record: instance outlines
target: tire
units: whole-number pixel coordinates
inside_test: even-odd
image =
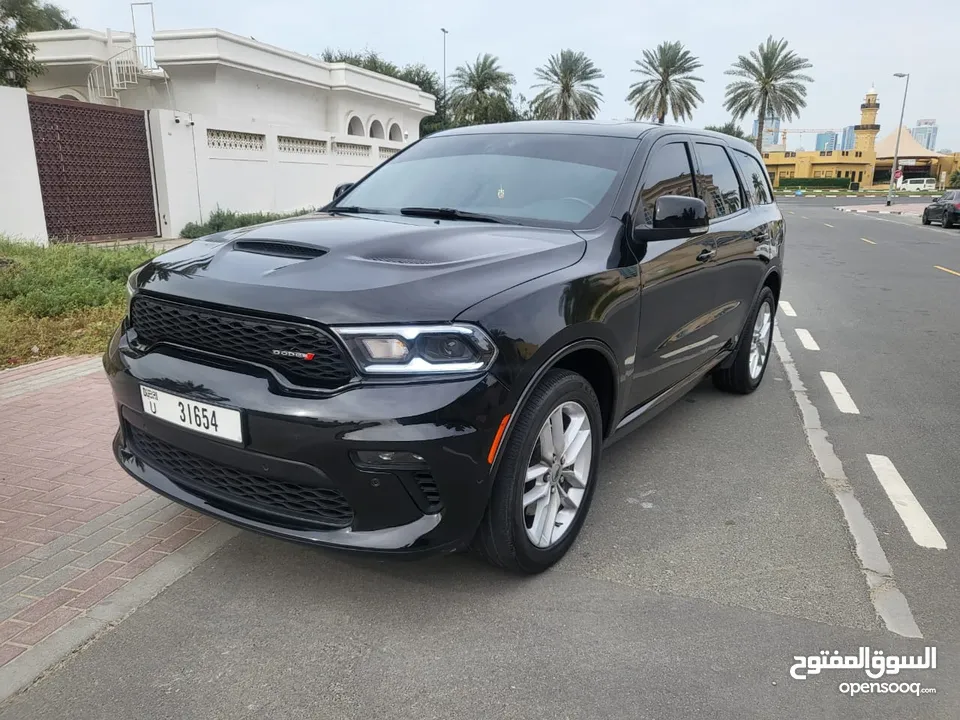
[[[596,484],[602,444],[602,418],[596,394],[584,377],[571,371],[555,369],[548,372],[533,391],[520,413],[502,452],[489,503],[473,544],[491,564],[524,574],[541,573],[561,559],[574,542],[588,512]],[[564,506],[554,516],[553,529],[542,523],[545,532],[562,534],[544,547],[538,547],[529,535],[537,531],[534,522],[539,516],[531,513],[540,508],[540,500],[524,508],[524,493],[548,486],[547,496],[549,503],[566,493],[571,500],[556,500],[557,503],[574,501],[577,489],[563,475],[559,480],[559,492],[552,491],[553,471],[548,470],[537,480],[527,481],[528,470],[539,458],[542,449],[540,431],[559,410],[564,423],[581,419],[589,425],[590,437],[584,441],[580,452],[587,460],[584,484],[576,510],[562,527],[562,518],[569,508]],[[563,410],[578,414],[581,409],[584,415],[571,418]]]
[[[773,320],[775,316],[776,304],[771,288],[764,286],[743,330],[733,363],[728,368],[719,368],[713,372],[713,383],[719,390],[739,394],[749,394],[756,390],[762,380],[769,362],[772,343]],[[757,319],[765,307],[769,313],[768,326],[765,331],[765,351],[758,373],[751,373],[751,350],[754,346],[754,341]]]
[[[954,221],[950,214],[945,210],[942,219],[942,227],[946,229],[952,228],[954,224]]]
[[[928,215],[926,210],[925,210],[922,215],[921,221],[923,225],[929,225],[932,223],[931,222]]]

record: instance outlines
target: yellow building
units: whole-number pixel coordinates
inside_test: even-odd
[[[797,151],[772,151],[763,153],[763,158],[773,185],[778,187],[782,178],[847,178],[863,187],[872,185],[876,161],[875,142],[879,129],[876,119],[879,106],[876,89],[870,88],[862,104],[860,123],[854,126],[855,142],[853,150]]]

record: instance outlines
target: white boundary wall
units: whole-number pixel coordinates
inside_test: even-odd
[[[157,184],[161,233],[165,237],[177,237],[187,222],[203,222],[218,208],[243,212],[266,211],[281,212],[320,206],[328,203],[337,184],[357,180],[405,146],[403,142],[326,132],[317,128],[264,122],[253,119],[231,119],[165,110],[149,110],[149,127]]]
[[[0,233],[12,239],[47,245],[48,239],[26,94],[23,89],[0,87]]]

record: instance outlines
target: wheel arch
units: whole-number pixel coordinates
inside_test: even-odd
[[[564,345],[539,366],[524,386],[507,423],[490,467],[490,473],[495,475],[502,456],[502,448],[510,441],[518,417],[533,391],[547,372],[555,368],[569,370],[583,376],[592,386],[600,404],[603,427],[601,436],[605,439],[614,429],[619,386],[618,379],[618,365],[613,350],[603,341],[593,338],[583,338]]]

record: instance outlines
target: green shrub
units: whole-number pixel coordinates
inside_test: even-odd
[[[180,231],[180,238],[194,239],[215,233],[274,221],[302,215],[313,212],[313,208],[308,208],[286,213],[274,213],[264,212],[242,213],[218,208],[210,214],[209,218],[204,224],[189,223]]]
[[[131,271],[148,260],[154,253],[142,246],[115,248],[92,247],[78,244],[62,244],[43,247],[9,241],[0,237],[0,304],[6,305],[13,312],[38,318],[59,316],[84,309],[122,304],[125,298],[125,281]]]
[[[798,178],[780,178],[779,185],[780,188],[832,188],[849,189],[851,178]]]

